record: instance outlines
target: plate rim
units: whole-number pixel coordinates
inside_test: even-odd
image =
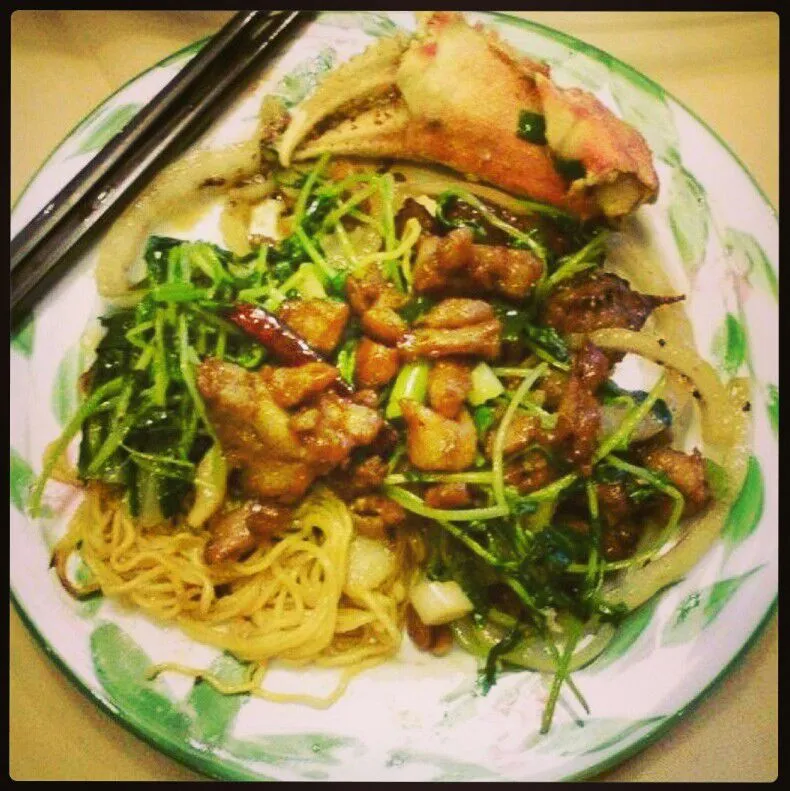
[[[187,743],[152,734],[121,709],[82,680],[41,632],[10,585],[10,599],[19,618],[40,647],[72,685],[115,722],[154,749],[188,769],[209,778],[230,781],[278,781],[246,768],[240,763],[194,747]],[[572,782],[590,779],[618,766],[656,742],[711,696],[763,636],[778,611],[778,591],[749,635],[715,676],[681,708],[667,716],[637,739],[606,758],[575,773],[558,778],[555,782]],[[605,64],[614,63],[623,68],[628,82],[644,82],[657,89],[686,112],[710,134],[745,174],[778,225],[779,219],[778,211],[750,170],[722,137],[693,110],[658,83],[616,56],[592,44],[543,23],[515,16],[504,11],[476,11],[484,16],[544,36]],[[134,75],[98,103],[67,132],[27,180],[10,207],[12,215],[31,186],[55,156],[86,122],[125,89],[156,69],[163,67],[192,51],[196,52],[212,37],[208,34],[173,52]],[[347,14],[354,11],[340,11]]]

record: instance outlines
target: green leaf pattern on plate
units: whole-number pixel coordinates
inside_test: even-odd
[[[668,212],[670,226],[684,266],[692,278],[704,259],[710,229],[709,208],[705,190],[693,175],[680,165],[674,169],[670,187],[670,204]]]
[[[779,422],[779,388],[774,384],[768,384],[766,388],[767,396],[767,408],[769,419],[773,433],[778,436]]]
[[[707,627],[711,624],[743,583],[763,567],[759,566],[735,577],[724,579],[702,589],[688,594],[679,604],[663,630],[661,640],[662,645],[675,645],[687,642],[695,638]]]
[[[619,64],[612,59],[608,59],[612,75],[609,86],[622,118],[641,132],[656,157],[673,166],[680,166],[679,141],[676,126],[663,90],[649,81],[629,70],[625,74]],[[635,90],[634,81],[639,86]]]
[[[66,353],[59,364],[53,382],[51,400],[52,411],[58,422],[63,427],[79,407],[79,400],[78,381],[83,369],[84,353],[81,345],[77,345],[70,348]]]
[[[239,710],[249,695],[226,695],[219,692],[208,683],[199,680],[194,685],[186,703],[196,713],[189,732],[199,741],[209,744],[216,744],[225,737]],[[242,682],[246,676],[247,666],[228,654],[222,654],[208,670],[222,681],[230,684]]]
[[[97,151],[103,147],[128,124],[141,108],[140,104],[124,104],[113,108],[105,114],[100,115],[95,124],[80,143],[77,152],[79,154],[91,153]]]
[[[282,78],[275,91],[282,99],[286,107],[290,108],[297,104],[315,89],[327,71],[331,69],[335,62],[336,56],[335,50],[330,47],[324,47],[317,55],[304,61]]]
[[[730,549],[746,540],[756,530],[762,515],[764,504],[764,482],[761,467],[757,458],[752,455],[748,460],[746,476],[737,498],[731,507],[722,530],[721,537]]]
[[[29,491],[36,477],[34,471],[25,459],[11,446],[10,451],[10,500],[13,505],[19,512],[24,514],[26,507]]]
[[[753,286],[769,293],[777,300],[779,292],[778,277],[765,252],[755,237],[751,234],[731,228],[727,228],[725,234],[725,246],[728,256],[735,262],[738,273],[743,277]]]
[[[222,747],[236,757],[242,759],[276,765],[296,763],[304,763],[334,765],[340,763],[337,751],[355,746],[359,752],[360,744],[356,738],[322,733],[307,733],[305,734],[275,734],[257,735],[243,739],[228,738]]]
[[[653,727],[667,717],[662,715],[635,720],[621,718],[595,718],[590,720],[565,723],[554,725],[547,735],[536,734],[527,740],[525,747],[540,752],[555,752],[562,756],[585,755],[602,751],[614,746],[642,730]]]
[[[655,611],[660,600],[660,596],[654,596],[644,604],[629,614],[618,627],[615,635],[602,654],[588,667],[586,672],[598,672],[627,655],[651,623]],[[630,655],[628,659],[634,659]]]
[[[731,376],[735,376],[747,358],[748,348],[748,341],[745,329],[738,317],[728,311],[725,317],[724,321],[714,337],[712,351],[722,371]]]
[[[23,321],[17,330],[11,337],[11,347],[24,356],[29,357],[32,355],[34,342],[34,331],[35,327],[34,320],[34,314],[30,313]]]
[[[145,675],[152,663],[150,659],[131,637],[116,624],[107,622],[100,625],[92,633],[90,639],[91,654],[96,675],[104,688],[113,700],[138,724],[159,733],[166,733],[170,738],[185,739],[191,722],[189,716],[164,694],[156,689],[154,682],[147,679]]]

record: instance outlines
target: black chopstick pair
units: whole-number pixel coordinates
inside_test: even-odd
[[[276,56],[313,13],[288,11],[258,11],[237,13],[163,90],[71,180],[11,242],[11,327],[12,333],[39,298],[63,273],[69,260],[87,245],[99,230],[123,208],[166,161],[192,143],[230,102],[251,75],[263,62]]]

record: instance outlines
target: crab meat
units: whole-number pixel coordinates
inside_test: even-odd
[[[622,216],[657,197],[658,182],[648,147],[638,131],[616,117],[592,95],[578,89],[563,90],[552,83],[547,66],[518,54],[494,33],[468,24],[457,12],[427,12],[419,15],[419,29],[410,39],[401,35],[385,38],[337,69],[295,112],[277,147],[282,164],[313,158],[323,153],[362,157],[382,157],[439,163],[518,195],[559,206],[582,216]],[[544,116],[547,142],[532,142],[517,135],[522,112]],[[574,160],[582,165],[583,174],[569,182],[555,164],[560,160]]]

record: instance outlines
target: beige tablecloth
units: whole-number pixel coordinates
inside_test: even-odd
[[[714,128],[744,162],[774,204],[778,208],[778,16],[770,13],[525,12],[521,15],[576,36],[615,55],[658,82]],[[177,49],[218,29],[231,15],[226,12],[117,11],[17,12],[11,18],[11,197],[15,198],[47,155],[82,117],[130,78]],[[195,780],[200,778],[120,727],[71,685],[40,648],[10,608],[10,774],[13,779],[114,780]],[[778,775],[777,721],[778,627],[776,617],[728,677],[665,737],[600,778],[611,781],[722,780],[769,781]]]

